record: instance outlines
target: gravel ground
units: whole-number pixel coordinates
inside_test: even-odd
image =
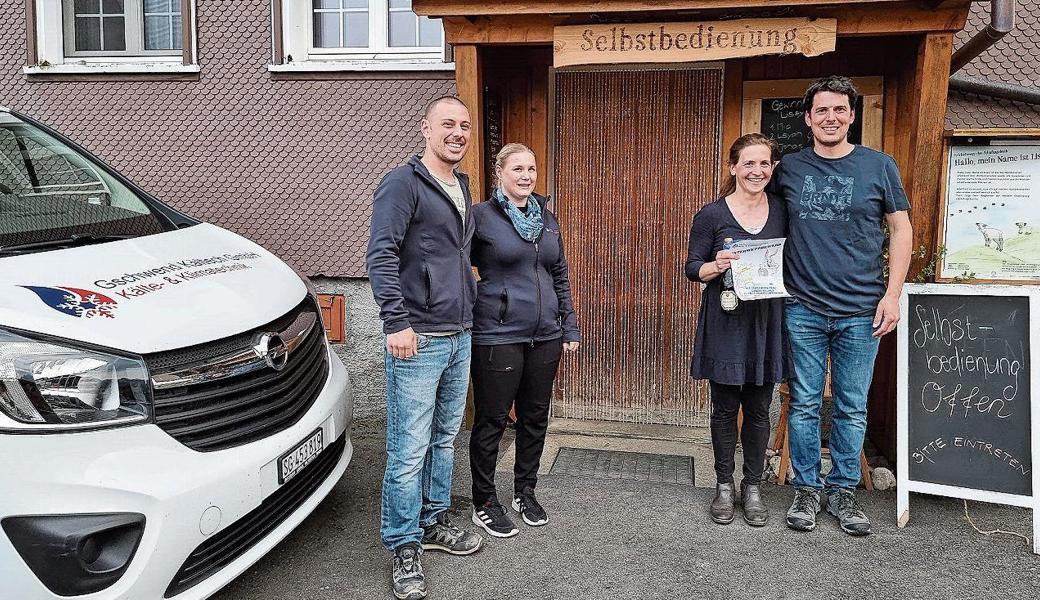
[[[768,526],[754,530],[739,520],[725,527],[713,524],[705,511],[714,491],[682,485],[596,479],[548,474],[539,480],[539,497],[553,521],[543,528],[521,527],[520,535],[506,540],[490,539],[480,553],[466,558],[431,552],[423,556],[431,599],[476,599],[813,598],[1036,598],[1040,592],[1040,562],[1019,539],[1007,536],[985,536],[975,533],[964,519],[962,501],[912,495],[910,525],[901,531],[895,526],[893,492],[859,493],[858,498],[874,522],[875,535],[855,539],[842,533],[833,517],[821,513],[817,530],[808,534],[789,531],[782,523],[791,488],[764,487],[764,494],[774,517]],[[352,464],[333,492],[299,528],[256,565],[214,597],[218,600],[327,600],[392,598],[388,584],[390,560],[378,541],[379,489],[385,460],[382,431],[362,425],[354,433],[356,449]],[[1029,533],[1031,516],[1025,509],[971,503],[971,515],[982,529],[1002,528]],[[456,523],[469,527],[467,432],[457,438],[454,511]],[[508,472],[498,477],[503,501],[508,500],[510,478]]]

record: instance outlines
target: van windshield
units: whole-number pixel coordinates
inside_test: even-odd
[[[0,255],[54,249],[76,244],[101,242],[164,232],[164,226],[139,196],[88,158],[36,127],[8,113],[0,112]]]

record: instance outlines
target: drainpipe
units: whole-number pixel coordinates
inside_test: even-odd
[[[949,89],[965,93],[978,94],[1037,105],[1040,105],[1040,89],[1016,84],[999,82],[961,75],[953,75],[959,70],[1015,28],[1016,0],[991,0],[991,20],[989,25],[973,37],[952,56]]]
[[[1016,0],[991,0],[990,24],[972,38],[954,54],[951,60],[951,75],[959,70],[998,41],[1015,28]]]
[[[1021,85],[997,82],[962,75],[958,75],[950,78],[949,89],[955,91],[999,98],[1036,105],[1040,105],[1040,89]]]

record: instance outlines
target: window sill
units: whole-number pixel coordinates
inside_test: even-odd
[[[315,60],[301,61],[283,64],[269,64],[267,68],[270,73],[310,73],[333,72],[368,72],[413,71],[454,71],[456,64],[439,61],[407,61],[383,59],[367,59],[363,60]]]
[[[188,65],[171,62],[140,62],[132,63],[128,62],[110,63],[80,63],[79,62],[44,66],[36,65],[22,67],[23,74],[32,76],[41,75],[94,75],[117,74],[171,75],[186,74],[199,74],[200,66],[196,64]]]

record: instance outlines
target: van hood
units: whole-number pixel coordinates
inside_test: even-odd
[[[136,353],[147,353],[185,347],[234,335],[272,321],[299,304],[308,291],[298,275],[277,257],[247,239],[207,223],[175,231],[113,242],[0,258],[0,326],[47,334]]]

